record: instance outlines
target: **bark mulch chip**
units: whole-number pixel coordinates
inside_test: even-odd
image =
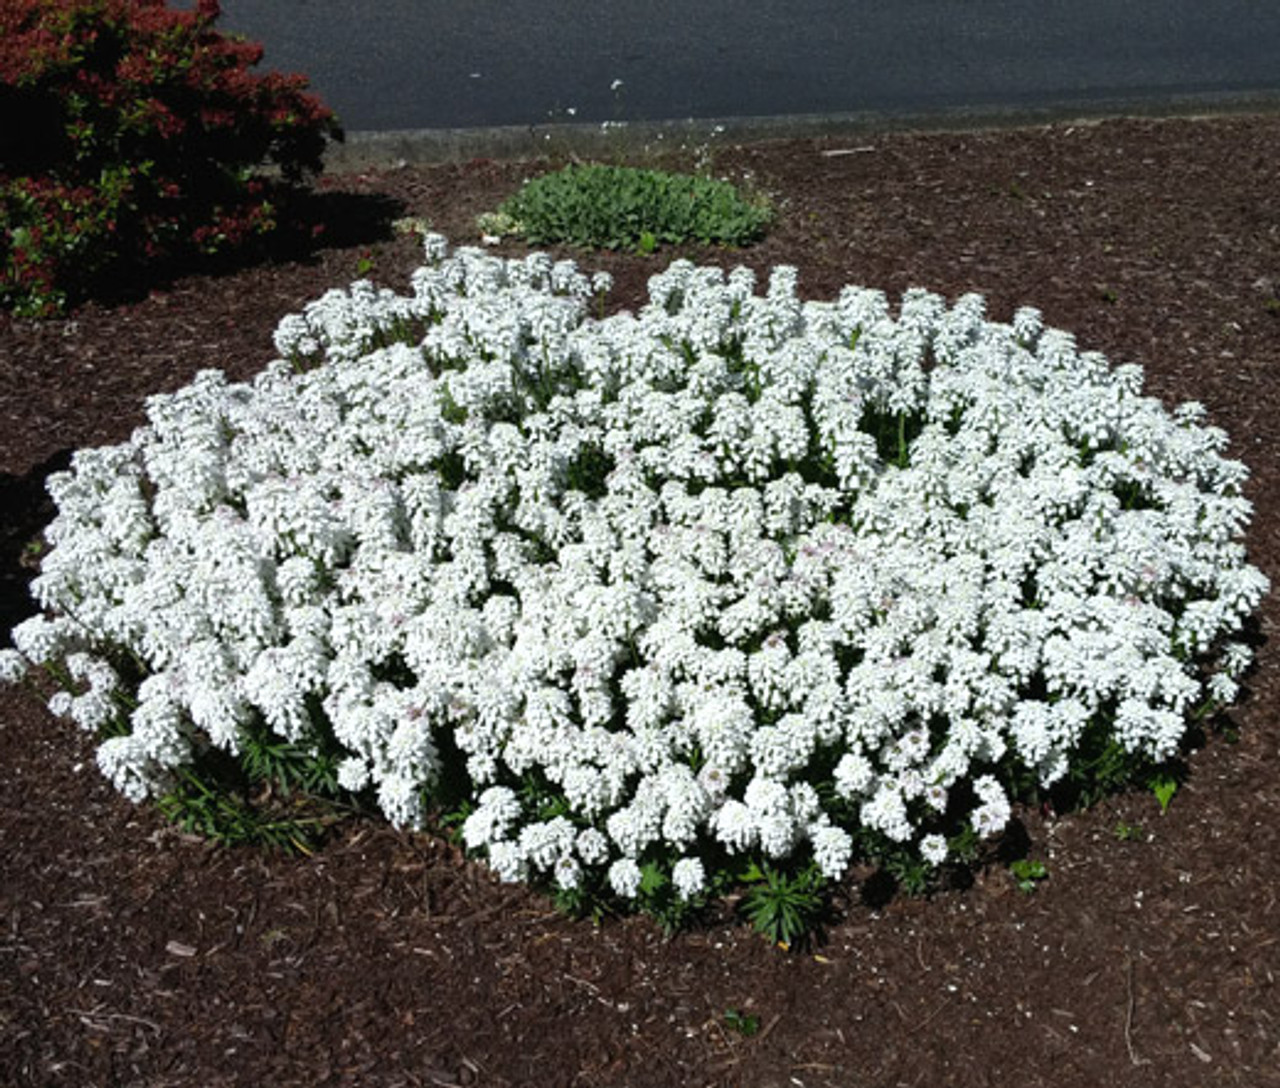
[[[345,1085],[1009,1085],[1071,1088],[1280,1084],[1280,774],[1280,684],[1274,594],[1259,614],[1259,664],[1226,732],[1208,738],[1165,815],[1150,794],[1137,791],[1061,817],[1020,813],[1032,850],[1050,875],[1026,895],[999,866],[977,874],[972,887],[918,899],[865,896],[851,879],[821,943],[802,954],[781,952],[727,915],[669,941],[645,918],[575,923],[523,888],[501,885],[442,841],[353,820],[311,857],[221,848],[181,835],[152,810],[130,806],[99,777],[88,741],[23,691],[0,689],[0,1085]],[[713,171],[771,195],[780,217],[766,240],[748,250],[566,255],[615,275],[614,306],[638,307],[646,279],[674,255],[727,265],[797,264],[806,297],[831,298],[844,284],[984,293],[997,320],[1028,304],[1115,362],[1143,364],[1149,391],[1168,404],[1200,400],[1252,470],[1250,559],[1280,583],[1280,117],[1069,124],[1018,131],[786,142],[719,150]],[[308,257],[142,285],[130,301],[87,305],[65,320],[0,320],[0,623],[7,628],[29,613],[27,544],[51,514],[42,483],[77,447],[123,440],[142,420],[144,399],[213,366],[247,379],[272,357],[271,334],[281,316],[361,274],[402,290],[420,252],[413,238],[351,228]],[[423,217],[455,243],[478,241],[474,221],[543,164],[472,163],[328,178],[337,205],[375,225],[395,213]]]

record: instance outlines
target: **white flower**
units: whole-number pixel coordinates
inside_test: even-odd
[[[16,651],[29,661],[36,663],[48,663],[63,655],[79,648],[82,643],[82,636],[73,623],[65,618],[52,618],[42,615],[36,615],[22,622],[12,629],[11,634]]]
[[[505,787],[495,786],[487,789],[480,795],[479,803],[463,823],[463,837],[468,846],[474,848],[491,844],[505,838],[520,815],[520,806],[516,793]]]
[[[1224,674],[1215,674],[1209,681],[1207,686],[1210,696],[1219,703],[1228,704],[1235,700],[1239,692],[1239,685],[1233,680]]]
[[[882,784],[869,801],[863,803],[860,809],[860,815],[863,823],[867,826],[882,832],[890,839],[897,842],[905,842],[911,838],[912,830],[907,810],[900,792],[887,784]]]
[[[488,849],[487,858],[490,868],[505,882],[516,882],[526,878],[528,867],[517,843],[506,841],[491,843]]]
[[[119,710],[109,692],[92,687],[88,692],[73,699],[70,706],[70,715],[82,731],[93,734],[97,732],[117,717]]]
[[[22,680],[27,673],[29,666],[28,662],[24,655],[13,649],[0,649],[0,684],[15,684]]]
[[[756,819],[751,810],[739,800],[729,799],[719,808],[713,820],[715,832],[720,842],[732,852],[740,852],[749,848],[758,840],[758,832]]]
[[[609,881],[616,894],[625,899],[635,898],[638,893],[642,878],[642,872],[633,858],[621,858],[611,865],[608,874]]]
[[[941,865],[946,859],[948,855],[948,846],[945,838],[938,834],[931,833],[924,836],[920,841],[919,847],[922,858],[932,865]]]
[[[1222,656],[1222,666],[1225,674],[1233,679],[1238,679],[1247,669],[1254,659],[1253,650],[1245,644],[1237,642],[1229,642],[1223,647]]]
[[[721,768],[711,764],[706,764],[698,774],[698,783],[702,788],[708,798],[713,802],[719,802],[723,800],[730,786],[730,778]]]
[[[815,858],[824,875],[833,880],[840,879],[848,866],[852,851],[853,840],[847,832],[840,828],[830,824],[822,824],[812,829],[810,835]]]
[[[156,790],[157,782],[143,739],[133,736],[119,736],[106,739],[98,746],[96,758],[99,768],[118,790],[135,803],[147,799]]]
[[[974,789],[981,803],[974,811],[971,818],[975,831],[982,837],[991,836],[1001,831],[1006,826],[1011,814],[1010,804],[1004,790],[995,778],[989,775],[983,775],[974,780]]]
[[[556,884],[560,889],[571,890],[577,888],[581,882],[582,870],[579,861],[572,856],[566,855],[558,859],[553,868],[553,876]]]
[[[420,792],[421,786],[410,777],[398,774],[393,774],[380,780],[378,791],[378,802],[380,807],[395,827],[419,828],[425,816]]]
[[[607,837],[597,829],[589,827],[584,829],[578,834],[576,842],[576,852],[585,864],[595,866],[601,864],[609,857],[609,847]]]
[[[126,734],[99,746],[101,768],[131,798],[148,797],[206,743],[235,756],[252,721],[298,744],[332,733],[343,788],[371,791],[393,823],[418,824],[431,785],[444,770],[471,777],[464,838],[507,881],[540,873],[571,889],[605,874],[621,897],[637,895],[645,851],[674,851],[679,894],[704,891],[718,850],[781,858],[807,847],[830,878],[843,873],[860,823],[940,864],[946,841],[925,829],[973,789],[972,827],[987,836],[1007,826],[1011,801],[991,768],[1015,760],[1047,786],[1066,774],[1083,734],[1107,714],[1124,749],[1159,759],[1176,752],[1194,706],[1233,698],[1251,656],[1237,633],[1269,585],[1245,560],[1246,472],[1195,404],[1170,413],[1142,394],[1138,368],[1113,368],[1027,308],[996,325],[975,294],[953,303],[913,288],[896,311],[881,292],[849,287],[833,302],[803,302],[794,268],[772,269],[760,295],[753,274],[676,262],[654,277],[639,312],[590,317],[610,279],[540,253],[509,260],[429,234],[407,297],[363,282],[329,292],[279,324],[276,360],[248,384],[205,370],[187,388],[148,400],[146,424],[122,445],[81,452],[48,483],[58,511],[33,589],[44,614],[18,625],[0,660],[0,682],[65,661],[69,680],[50,705],[96,731],[137,695]],[[540,781],[567,810],[551,820],[506,783]],[[133,693],[105,662],[127,660],[145,678]],[[819,793],[817,775],[833,777],[835,798]]]
[[[520,830],[519,841],[520,852],[530,866],[542,870],[551,869],[559,859],[570,856],[576,835],[573,826],[565,817],[557,816],[549,820],[529,823]]]
[[[851,799],[860,795],[869,790],[875,781],[875,773],[870,763],[861,752],[850,752],[842,756],[835,770],[835,779],[838,792],[843,798]]]
[[[705,885],[705,873],[703,863],[698,857],[685,857],[676,862],[672,870],[672,883],[677,893],[681,899],[688,900],[702,891]]]
[[[339,762],[337,776],[339,785],[342,789],[354,792],[362,790],[368,783],[370,779],[370,768],[368,762],[360,757],[350,757]]]

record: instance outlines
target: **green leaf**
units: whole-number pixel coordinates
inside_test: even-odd
[[[1038,883],[1048,877],[1048,870],[1042,862],[1025,858],[1012,862],[1009,867],[1010,872],[1017,882],[1018,888],[1025,894],[1029,894],[1034,891]]]
[[[668,878],[656,862],[649,862],[641,867],[641,879],[639,890],[644,896],[652,895],[660,891],[669,883]]]
[[[1148,784],[1160,806],[1162,815],[1167,811],[1173,797],[1179,788],[1177,780],[1170,775],[1162,773],[1154,776],[1149,780]]]
[[[746,1037],[756,1036],[759,1030],[759,1018],[752,1014],[745,1014],[732,1007],[725,1010],[724,1019],[727,1027]]]

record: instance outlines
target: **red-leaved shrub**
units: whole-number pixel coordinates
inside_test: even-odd
[[[342,137],[333,112],[307,90],[304,76],[250,72],[262,57],[262,47],[213,28],[221,13],[218,0],[200,0],[192,11],[170,9],[163,0],[0,0],[0,305],[29,316],[56,312],[109,272],[116,273],[148,263],[234,249],[276,228],[281,197],[320,169],[326,139]]]

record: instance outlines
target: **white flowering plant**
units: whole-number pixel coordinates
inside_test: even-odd
[[[1017,800],[1117,783],[1176,761],[1194,721],[1233,699],[1250,657],[1241,629],[1269,586],[1245,558],[1246,472],[1195,403],[1170,412],[1143,392],[1139,367],[1110,365],[1024,308],[1007,325],[986,319],[983,299],[907,291],[895,311],[881,292],[851,287],[829,302],[801,301],[793,268],[774,268],[760,293],[753,274],[676,262],[652,279],[642,311],[593,318],[589,304],[610,286],[542,253],[506,260],[429,235],[408,296],[356,282],[283,319],[274,338],[279,357],[249,384],[206,370],[184,389],[148,400],[148,422],[120,446],[83,450],[48,485],[58,509],[33,591],[44,611],[16,628],[0,669],[10,681],[41,664],[63,680],[49,705],[99,736],[98,766],[132,800],[161,797],[201,826],[217,826],[218,773],[366,802],[407,828],[442,815],[502,879],[541,882],[570,904],[631,903],[673,922],[742,881],[755,889],[747,910],[771,935],[789,939],[815,920],[821,887],[861,859],[881,860],[914,884],[1003,830]]]

